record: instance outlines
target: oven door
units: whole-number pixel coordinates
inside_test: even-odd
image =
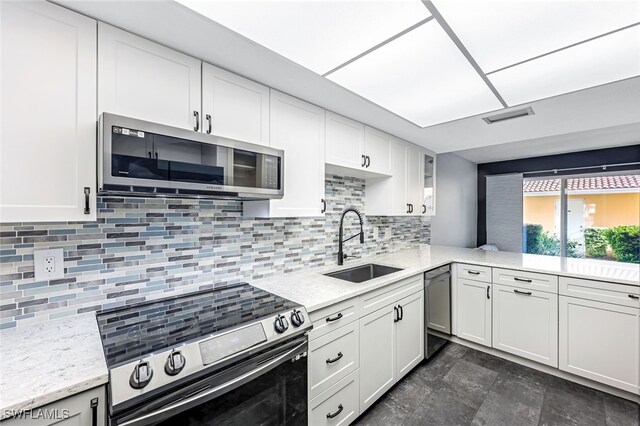
[[[165,395],[157,397],[133,410],[111,419],[111,424],[124,426],[160,425],[164,426],[175,425],[187,426],[206,425],[305,425],[307,421],[307,340],[305,336],[207,377],[187,385]]]

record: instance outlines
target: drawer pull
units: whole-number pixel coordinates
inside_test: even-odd
[[[336,321],[342,318],[342,313],[338,313],[335,317],[328,317],[326,318],[326,322],[331,322]]]
[[[520,291],[516,289],[514,289],[514,292],[517,294],[525,295],[530,296],[533,294],[530,292],[526,292]]]
[[[640,300],[640,296],[636,295],[629,294],[628,297],[635,300]]]
[[[515,277],[513,279],[516,281],[530,283],[533,281],[531,279],[527,279]]]
[[[334,358],[333,359],[329,358],[326,361],[327,364],[331,364],[336,362],[342,358],[343,356],[342,352],[338,352],[338,355]]]
[[[326,417],[329,419],[332,419],[339,415],[343,410],[343,405],[341,404],[339,404],[338,409],[335,413],[328,413]]]
[[[480,275],[480,272],[478,271],[474,271],[468,270],[468,272],[467,270],[468,274],[475,275]]]

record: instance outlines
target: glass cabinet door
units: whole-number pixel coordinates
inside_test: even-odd
[[[423,156],[423,201],[422,212],[427,215],[435,215],[435,157],[424,153]]]

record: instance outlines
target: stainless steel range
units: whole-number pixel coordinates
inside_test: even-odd
[[[312,327],[304,307],[283,298],[243,283],[222,288],[183,295],[99,312],[97,318],[109,372],[109,412],[111,425],[126,425],[177,424],[184,425],[241,424],[290,425],[307,424],[307,333]]]

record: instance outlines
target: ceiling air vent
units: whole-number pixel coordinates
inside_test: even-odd
[[[481,118],[488,124],[491,124],[508,120],[522,117],[527,116],[534,115],[533,109],[530,107],[525,107],[527,108],[518,109],[489,116]]]

